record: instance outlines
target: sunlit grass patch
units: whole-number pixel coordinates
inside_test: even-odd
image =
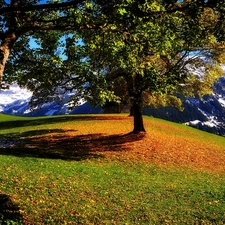
[[[179,224],[200,224],[206,220],[207,224],[214,223],[222,223],[224,220],[225,204],[224,189],[224,176],[215,175],[171,168],[162,168],[152,165],[139,163],[109,162],[104,162],[100,160],[77,162],[58,160],[40,159],[26,158],[25,160],[21,158],[10,158],[11,165],[7,167],[7,161],[3,168],[7,171],[7,176],[1,173],[1,177],[4,177],[0,185],[0,189],[15,199],[16,203],[20,205],[20,211],[24,217],[25,224],[67,224],[65,223],[77,224],[81,223],[86,224],[154,224],[158,223]]]

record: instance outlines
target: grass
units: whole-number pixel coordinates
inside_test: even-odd
[[[5,142],[0,149],[0,224],[125,224],[225,224],[225,138],[197,130],[186,126],[148,117],[145,117],[145,125],[148,135],[127,135],[132,129],[132,119],[124,115],[118,116],[114,115],[68,116],[29,118],[0,115],[0,141]]]

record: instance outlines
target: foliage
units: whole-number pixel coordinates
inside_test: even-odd
[[[132,135],[126,135],[132,127],[132,120],[125,115],[64,116],[31,118],[0,115],[0,138],[10,141],[17,140],[11,147],[0,147],[1,172],[0,193],[10,196],[12,203],[18,206],[17,212],[22,215],[24,224],[144,224],[214,224],[224,224],[225,201],[224,196],[225,147],[224,138],[181,125],[157,119],[145,117],[146,128],[152,134],[142,136]]]
[[[72,103],[76,104],[78,99],[82,98],[94,104],[104,105],[112,101],[120,103],[128,96],[134,109],[134,121],[137,131],[144,131],[141,111],[143,104],[158,106],[158,102],[162,105],[173,105],[181,108],[181,101],[178,97],[178,93],[189,95],[204,95],[209,93],[215,80],[224,73],[219,68],[224,61],[224,45],[223,41],[224,33],[223,23],[224,19],[224,1],[218,1],[166,1],[160,1],[156,0],[146,1],[123,0],[117,1],[82,1],[74,7],[61,8],[53,11],[36,11],[32,16],[28,17],[29,11],[25,11],[26,23],[13,22],[14,26],[21,27],[21,34],[13,44],[14,55],[6,70],[6,78],[10,80],[13,71],[17,71],[15,80],[34,91],[33,103],[37,104],[41,101],[48,101],[55,98],[62,92],[77,90],[72,96]],[[123,78],[125,93],[115,93],[116,83]],[[38,47],[31,50],[28,43],[31,36],[38,43]],[[202,70],[201,76],[195,71]],[[28,18],[35,22],[31,25]],[[148,102],[153,99],[159,99],[158,101]],[[11,33],[12,39],[17,33]],[[21,18],[16,14],[19,22]]]
[[[63,2],[61,1],[47,1],[45,2],[37,0],[26,0],[22,2],[17,0],[3,1],[0,7],[0,17],[1,15],[0,28],[0,85],[2,82],[2,77],[4,73],[5,69],[6,62],[11,54],[12,50],[15,50],[14,47],[16,43],[20,42],[18,51],[15,52],[20,55],[24,50],[28,50],[28,40],[32,40],[33,37],[41,31],[64,30],[71,30],[75,28],[78,28],[76,23],[69,18],[65,16],[66,12],[72,8],[78,7],[84,0],[68,1]],[[54,46],[57,36],[55,37],[51,36],[51,47]],[[41,47],[46,47],[49,45],[47,43]],[[24,44],[26,46],[24,49]]]
[[[186,94],[208,94],[215,80],[223,74],[218,68],[219,64],[225,62],[221,58],[224,54],[223,44],[218,42],[214,33],[215,27],[219,16],[210,8],[202,9],[193,9],[184,12],[179,10],[168,14],[158,1],[146,2],[142,4],[137,4],[133,1],[120,1],[119,5],[104,5],[104,7],[108,7],[107,11],[101,11],[102,5],[93,6],[93,11],[100,11],[105,24],[101,31],[97,29],[93,29],[86,31],[82,34],[84,42],[88,47],[90,63],[94,71],[99,71],[102,75],[106,74],[109,87],[112,87],[116,79],[125,78],[127,90],[131,100],[139,101],[137,95],[144,93],[157,97],[162,96],[161,101],[165,106],[167,97],[173,96],[178,92],[182,92]],[[206,69],[205,78],[203,73],[200,77],[193,72],[204,66]],[[91,21],[100,19],[93,15]],[[158,10],[163,10],[159,17]],[[138,12],[143,14],[145,16],[140,16]],[[203,85],[199,85],[199,80]]]

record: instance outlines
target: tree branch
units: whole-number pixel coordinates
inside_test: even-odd
[[[0,14],[4,14],[6,13],[18,11],[20,12],[33,11],[47,9],[57,9],[77,6],[79,4],[85,1],[83,0],[75,0],[71,1],[60,3],[41,4],[37,5],[23,6],[25,7],[20,6],[14,7],[6,7],[0,8]]]

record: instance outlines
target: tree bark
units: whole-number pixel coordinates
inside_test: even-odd
[[[145,132],[144,123],[143,125],[142,106],[143,106],[142,102],[142,98],[143,88],[142,90],[143,84],[143,78],[141,74],[134,74],[133,76],[127,77],[128,79],[126,80],[128,88],[128,91],[131,103],[130,114],[129,116],[133,116],[134,126],[132,133],[138,133]]]
[[[11,49],[15,43],[17,39],[15,32],[9,32],[11,33],[7,33],[1,43],[0,50],[0,90],[1,88],[2,80],[6,62],[10,54]]]
[[[130,112],[129,116],[134,116],[133,103],[130,107]]]
[[[138,96],[136,96],[133,100],[133,106],[132,104],[133,109],[134,125],[133,133],[138,133],[145,132],[144,123],[143,124],[142,108],[142,102],[141,93],[139,93]]]

